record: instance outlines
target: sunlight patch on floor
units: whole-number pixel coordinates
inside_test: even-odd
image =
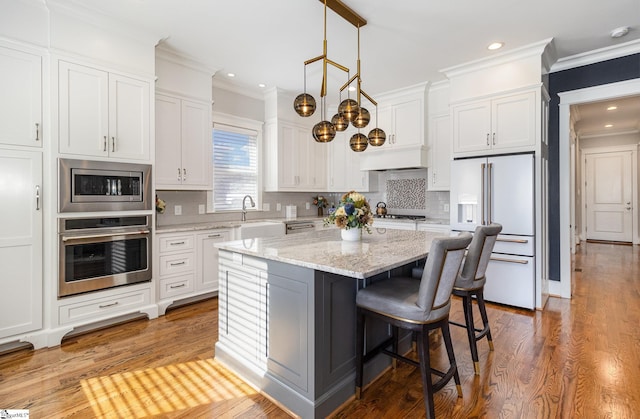
[[[227,400],[255,395],[256,391],[212,359],[201,360],[142,370],[86,379],[81,381],[82,390],[90,402],[96,417],[124,417],[139,418],[168,413],[205,404],[210,404]]]

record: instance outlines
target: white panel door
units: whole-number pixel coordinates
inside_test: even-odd
[[[156,96],[155,105],[156,116],[155,120],[156,126],[156,163],[154,167],[156,183],[157,187],[177,186],[181,185],[181,171],[182,167],[181,144],[181,103],[180,99],[157,94]]]
[[[587,239],[627,242],[632,242],[632,152],[628,151],[588,154],[585,159],[586,181],[585,192],[586,190]]]
[[[40,152],[35,152],[0,150],[0,201],[4,203],[0,208],[0,265],[2,269],[0,276],[0,290],[2,290],[2,302],[0,306],[0,338],[36,330],[42,327],[42,210],[41,190],[42,176],[42,158]]]
[[[85,66],[59,61],[59,145],[61,153],[103,156],[107,156],[109,148],[109,117],[108,76],[107,72]]]
[[[109,74],[109,102],[110,107],[109,118],[109,155],[113,157],[148,160],[150,145],[150,129],[149,82],[135,79],[119,75]]]
[[[211,187],[212,178],[211,174],[212,162],[212,127],[209,116],[209,108],[206,104],[187,101],[182,101],[182,184],[202,187],[203,189]]]
[[[37,147],[42,147],[42,58],[38,56],[7,48],[0,47],[0,98],[0,143]]]

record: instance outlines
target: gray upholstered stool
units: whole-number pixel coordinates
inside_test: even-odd
[[[465,320],[465,324],[449,322],[454,325],[466,328],[474,367],[475,374],[479,375],[480,371],[477,346],[477,341],[486,337],[491,351],[494,350],[490,328],[483,295],[484,286],[486,282],[485,272],[498,235],[502,229],[501,225],[496,223],[486,226],[478,226],[475,231],[464,262],[461,272],[455,282],[452,294],[462,298]],[[474,324],[472,299],[476,299],[483,324],[483,329],[477,329]]]
[[[360,398],[362,389],[364,363],[381,352],[400,360],[420,367],[422,379],[425,408],[428,418],[435,418],[435,411],[433,401],[433,393],[446,385],[453,376],[460,398],[462,392],[449,329],[449,314],[452,289],[460,268],[465,250],[471,241],[471,234],[465,233],[455,237],[442,237],[433,240],[421,280],[397,277],[377,282],[359,291],[356,298],[357,309],[356,348],[356,398]],[[365,322],[366,317],[378,318],[392,325],[392,338],[366,354],[364,338]],[[430,367],[429,346],[429,330],[441,329],[450,364],[449,369],[445,372],[438,371]],[[398,354],[398,328],[406,329],[416,333],[418,342],[419,363]],[[435,384],[431,378],[432,373],[441,377]],[[385,349],[392,344],[392,351]]]

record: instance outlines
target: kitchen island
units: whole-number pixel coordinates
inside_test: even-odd
[[[246,239],[219,244],[219,339],[215,347],[215,358],[292,413],[305,418],[326,416],[355,394],[355,298],[358,289],[393,275],[410,275],[410,269],[427,256],[432,239],[443,234],[430,232],[372,228],[372,234],[363,233],[362,241],[355,242],[341,241],[339,229],[332,229],[268,239]],[[384,323],[369,322],[366,331],[366,348],[372,348],[390,338],[390,328]],[[388,357],[380,355],[365,366],[365,383],[384,371],[390,364]],[[405,335],[403,345],[408,348],[409,342]]]

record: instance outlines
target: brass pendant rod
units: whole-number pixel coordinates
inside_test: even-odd
[[[373,105],[377,107],[377,102],[364,91],[362,90],[360,90],[360,93],[368,99]]]
[[[350,85],[355,79],[359,77],[359,76],[360,75],[356,74],[348,80],[339,90],[342,91]]]
[[[346,67],[327,58],[326,59],[327,63],[343,71],[348,73],[350,71],[349,68]]]
[[[307,65],[313,63],[322,59],[325,59],[326,57],[325,55],[321,55],[314,58],[308,60],[304,62],[304,65]]]
[[[361,76],[360,78],[361,71],[360,48],[360,27],[358,24],[357,31],[357,85],[357,103],[359,107],[361,104]]]

